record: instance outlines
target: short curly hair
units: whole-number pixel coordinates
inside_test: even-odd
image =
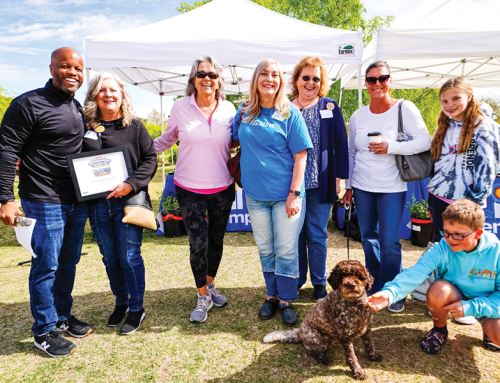
[[[448,206],[442,215],[443,221],[447,221],[451,223],[459,223],[467,226],[474,230],[478,229],[483,228],[485,221],[485,217],[483,209],[476,203],[466,199],[461,199]]]
[[[320,89],[319,90],[318,95],[322,97],[328,93],[329,89],[327,72],[323,62],[320,58],[311,56],[304,58],[295,66],[291,82],[291,91],[292,89],[291,98],[298,97],[299,93],[298,94],[297,82],[301,73],[304,68],[309,67],[315,68],[319,67],[321,75]]]
[[[209,62],[215,68],[215,72],[218,76],[219,84],[219,88],[216,90],[215,95],[216,99],[220,99],[225,100],[225,94],[224,90],[225,86],[225,80],[223,76],[223,68],[212,55],[202,55],[195,60],[192,65],[191,70],[185,92],[188,97],[193,94],[197,95],[197,91],[194,84],[196,75],[198,68],[199,64],[203,62]]]

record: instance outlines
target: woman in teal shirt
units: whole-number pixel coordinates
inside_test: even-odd
[[[259,313],[260,319],[272,319],[278,306],[285,325],[294,326],[298,320],[290,302],[297,300],[298,268],[298,238],[303,225],[305,202],[304,173],[307,157],[307,152],[312,146],[306,124],[299,110],[290,103],[286,96],[286,86],[278,62],[271,59],[264,59],[256,68],[251,80],[249,102],[239,108],[234,120],[233,131],[233,140],[239,140],[242,152],[240,164],[243,184],[254,235],[258,248],[267,290],[267,298]]]

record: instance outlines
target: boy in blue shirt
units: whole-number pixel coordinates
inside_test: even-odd
[[[493,351],[500,351],[500,242],[494,234],[482,231],[485,219],[483,210],[475,203],[469,200],[463,199],[449,205],[442,215],[443,221],[443,239],[426,252],[413,267],[406,269],[391,282],[385,284],[384,288],[367,299],[369,307],[377,311],[405,297],[431,275],[435,269],[440,277],[429,288],[427,294],[427,303],[435,326],[419,344],[423,351],[430,354],[436,354],[441,351],[447,339],[447,320],[448,314],[455,318],[466,316],[475,316],[481,324],[484,334],[483,343],[486,348]]]

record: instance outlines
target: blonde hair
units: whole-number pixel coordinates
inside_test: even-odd
[[[297,82],[303,69],[308,67],[315,68],[320,68],[320,77],[321,79],[320,88],[317,94],[322,97],[328,93],[329,89],[327,73],[326,69],[323,62],[320,58],[314,57],[306,57],[301,60],[296,66],[293,73],[291,83],[291,88],[292,92],[290,96],[292,98],[298,97],[299,94],[297,86]]]
[[[480,107],[480,104],[478,100],[472,96],[465,109],[458,147],[458,154],[464,153],[469,149],[471,142],[474,129],[483,121],[485,117]],[[442,148],[449,124],[449,117],[441,110],[438,120],[438,127],[433,138],[431,146],[432,159],[437,162],[441,155]],[[456,77],[445,82],[440,89],[439,96],[451,88],[456,87],[468,94],[472,94],[473,90],[471,83],[464,77]]]
[[[245,114],[249,113],[249,117],[243,119],[247,122],[252,120],[260,115],[260,100],[258,88],[258,79],[261,72],[268,66],[273,63],[277,65],[280,81],[280,85],[278,91],[275,93],[274,98],[273,107],[278,111],[280,111],[291,103],[290,102],[286,94],[286,86],[283,73],[277,61],[270,58],[266,58],[257,65],[253,73],[250,84],[249,98],[247,103],[242,108],[242,112]]]
[[[442,214],[443,221],[447,221],[452,224],[455,223],[459,223],[467,226],[473,230],[483,228],[485,221],[485,217],[483,209],[476,203],[466,199],[461,199],[448,206]]]
[[[131,99],[125,88],[125,83],[111,73],[103,72],[95,76],[90,83],[85,100],[84,119],[85,126],[89,129],[93,129],[101,124],[101,113],[97,103],[96,98],[101,88],[103,81],[107,79],[112,79],[116,81],[122,94],[122,102],[120,109],[122,120],[122,125],[125,127],[129,125],[134,117]]]

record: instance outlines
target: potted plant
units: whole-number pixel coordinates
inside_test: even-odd
[[[423,247],[427,246],[429,241],[433,242],[433,229],[432,220],[428,212],[428,206],[426,201],[417,201],[414,193],[412,196],[412,202],[407,202],[406,207],[410,210],[411,220],[411,241],[412,245]]]
[[[160,203],[162,209],[162,213],[164,224],[164,235],[169,238],[177,237],[181,236],[186,235],[186,229],[182,218],[180,206],[178,201],[175,196],[171,196],[164,198],[163,196]]]

